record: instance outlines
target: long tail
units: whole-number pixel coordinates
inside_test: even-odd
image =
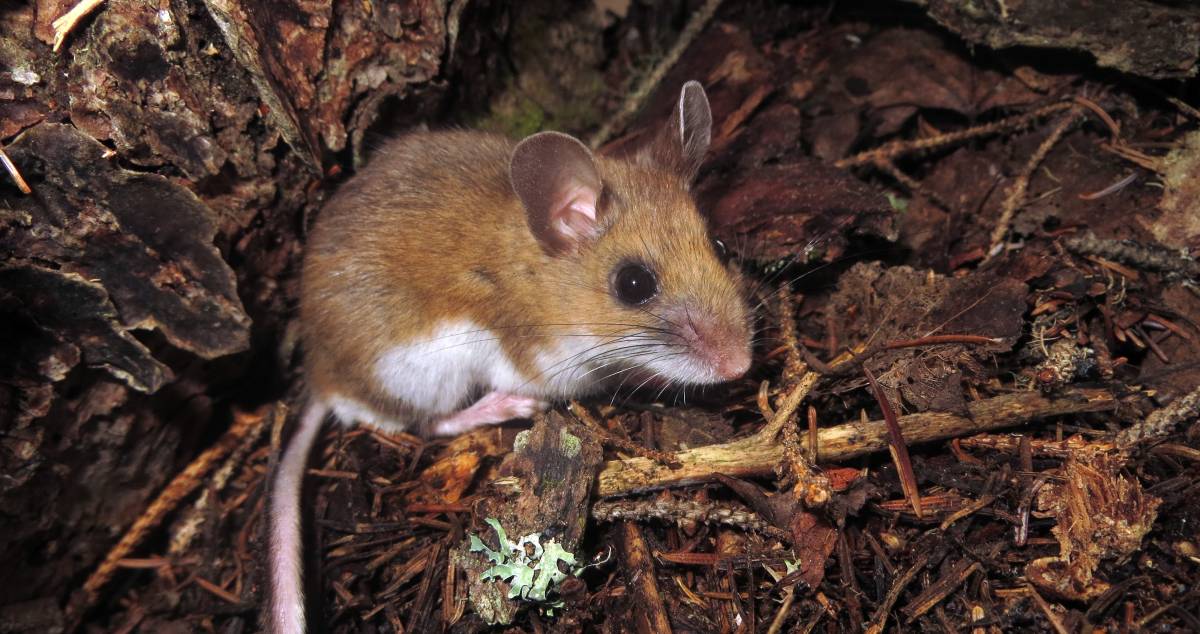
[[[328,412],[326,403],[314,400],[308,403],[299,419],[299,427],[284,450],[278,464],[269,500],[271,512],[269,531],[270,546],[269,567],[271,581],[270,592],[270,611],[267,627],[272,634],[302,634],[305,630],[305,606],[303,588],[303,570],[301,516],[301,489],[309,455]]]

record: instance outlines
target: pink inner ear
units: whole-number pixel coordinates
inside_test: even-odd
[[[563,193],[551,209],[552,224],[563,237],[573,241],[592,238],[599,234],[596,216],[597,193],[592,188],[573,182]]]

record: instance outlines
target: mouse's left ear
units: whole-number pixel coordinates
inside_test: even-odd
[[[653,163],[678,174],[686,183],[691,183],[703,162],[711,140],[712,116],[710,106],[704,89],[699,82],[693,80],[683,84],[678,101],[667,124],[644,151],[643,156]]]
[[[594,156],[583,143],[571,136],[556,132],[542,132],[526,138],[515,147],[510,162],[510,178],[513,189],[525,209],[529,226],[535,237],[548,252],[555,255],[573,251],[603,233],[598,208],[602,185]]]

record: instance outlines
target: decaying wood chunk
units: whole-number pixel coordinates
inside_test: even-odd
[[[124,170],[105,158],[106,148],[69,125],[43,124],[21,135],[9,150],[15,161],[25,165],[24,175],[36,189],[37,197],[7,199],[9,203],[25,214],[26,222],[6,222],[10,230],[3,237],[3,248],[13,255],[8,264],[55,262],[60,273],[73,273],[97,282],[115,304],[121,330],[158,329],[172,345],[210,359],[247,349],[250,323],[238,296],[233,272],[212,243],[217,230],[215,213],[190,191],[161,176]],[[133,384],[138,390],[155,391],[162,380]],[[141,374],[137,369],[125,366],[124,372]]]
[[[501,465],[498,478],[492,482],[487,495],[477,508],[476,518],[498,521],[512,543],[531,536],[544,548],[553,540],[565,551],[574,553],[578,547],[587,523],[590,494],[602,457],[602,449],[590,434],[570,431],[566,419],[556,412],[545,416],[539,416],[533,428],[518,435],[512,452]],[[511,624],[521,608],[530,605],[525,601],[509,598],[512,584],[492,578],[485,579],[485,573],[496,564],[480,552],[471,552],[469,542],[454,548],[450,561],[463,569],[472,607],[488,623]],[[475,536],[493,550],[503,549],[492,529],[482,524],[473,528]]]

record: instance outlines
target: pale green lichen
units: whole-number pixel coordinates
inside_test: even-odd
[[[525,430],[520,432],[515,436],[513,446],[513,453],[521,453],[527,448],[530,436],[530,430]]]
[[[579,438],[571,434],[565,429],[560,429],[560,448],[562,453],[565,457],[572,458],[577,457],[582,450],[582,444]]]
[[[553,609],[562,605],[560,600],[552,600],[548,597],[569,576],[559,568],[560,561],[570,567],[572,577],[583,569],[577,566],[575,555],[564,549],[561,544],[552,538],[543,543],[539,532],[522,537],[516,542],[510,541],[505,530],[495,518],[488,518],[484,521],[493,528],[497,536],[498,550],[493,550],[475,535],[469,536],[469,552],[481,552],[494,564],[480,576],[482,581],[495,580],[507,581],[511,586],[506,598],[523,600],[538,603],[544,612],[553,615]]]

